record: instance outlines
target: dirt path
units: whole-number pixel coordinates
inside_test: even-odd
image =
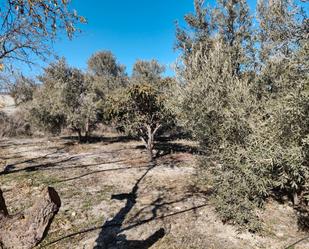
[[[159,249],[216,248],[272,248],[276,249],[283,248],[308,235],[298,231],[293,209],[285,205],[269,204],[263,215],[269,231],[264,237],[247,233],[239,233],[233,226],[225,225],[217,218],[209,199],[208,191],[200,192],[192,187],[195,171],[195,156],[190,153],[186,146],[178,146],[174,153],[161,156],[155,164],[149,164],[146,155],[139,142],[131,141],[125,138],[111,136],[91,144],[80,145],[69,139],[13,139],[0,141],[0,157],[4,171],[0,176],[0,181],[10,212],[15,213],[29,206],[43,184],[52,186],[59,192],[62,202],[62,207],[52,225],[48,236],[42,244],[47,248],[155,248]],[[309,248],[309,242],[303,241],[294,248]]]

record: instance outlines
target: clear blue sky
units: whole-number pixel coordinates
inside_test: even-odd
[[[126,65],[128,72],[131,72],[132,66],[136,59],[149,59],[156,58],[167,67],[175,61],[176,54],[173,50],[175,39],[175,20],[182,20],[184,15],[193,10],[193,0],[157,0],[153,1],[147,0],[119,0],[115,1],[111,0],[73,0],[72,5],[79,13],[87,18],[88,24],[80,26],[84,32],[71,41],[62,41],[57,43],[55,47],[58,54],[65,56],[70,64],[82,68],[86,68],[86,62],[92,53],[99,50],[111,50],[122,64]]]
[[[167,67],[169,75],[173,74],[171,69],[168,68],[177,59],[177,54],[173,49],[175,42],[175,21],[182,23],[184,15],[193,11],[193,0],[157,0],[153,1],[147,0],[72,0],[72,7],[77,10],[79,14],[87,18],[89,24],[81,25],[82,33],[70,41],[63,37],[55,43],[55,50],[59,56],[64,56],[70,65],[85,69],[87,60],[94,52],[101,50],[111,50],[117,58],[120,63],[126,65],[128,73],[131,73],[132,66],[136,59],[149,59],[156,58]],[[33,71],[28,73],[34,75],[38,73],[38,69],[33,67]],[[252,6],[256,0],[249,0]],[[206,1],[207,4],[212,1]]]

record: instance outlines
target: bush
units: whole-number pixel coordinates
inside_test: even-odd
[[[217,8],[210,11],[202,8],[202,1],[195,0],[196,13],[185,16],[192,33],[178,30],[178,45],[182,51],[182,65],[178,73],[185,85],[180,90],[182,98],[180,101],[182,122],[199,142],[207,157],[201,161],[201,175],[210,170],[214,191],[214,203],[219,214],[223,220],[254,231],[260,230],[261,226],[256,213],[270,195],[275,194],[280,197],[288,195],[296,207],[301,204],[307,205],[308,199],[309,165],[308,159],[309,111],[308,46],[304,33],[306,22],[298,8],[289,3],[268,5],[266,1],[259,1],[259,14],[260,28],[257,32],[259,46],[256,49],[256,56],[260,59],[255,61],[248,55],[254,50],[252,33],[248,16],[248,9],[244,1],[218,1]],[[209,167],[207,162],[210,157],[217,162],[216,167]],[[293,37],[298,37],[297,42]],[[205,183],[209,184],[208,178]]]
[[[93,93],[88,81],[86,81],[83,73],[79,70],[75,68],[69,67],[63,59],[49,65],[44,71],[44,73],[40,78],[42,85],[34,95],[34,99],[30,105],[30,110],[31,120],[39,127],[45,131],[55,134],[59,134],[63,128],[68,128],[77,133],[80,141],[88,138],[98,120],[97,119],[97,96]]]
[[[15,84],[10,85],[10,93],[11,95],[14,99],[16,105],[24,104],[25,103],[32,100],[33,98],[33,94],[37,86],[36,85],[34,81],[22,75],[21,75],[17,77],[14,83]]]
[[[28,136],[32,135],[30,123],[26,121],[25,113],[21,111],[18,111],[11,115],[10,116],[3,112],[0,112],[0,137],[7,137],[24,136]]]
[[[155,155],[153,154],[154,144],[157,136],[160,132],[169,130],[169,128],[173,126],[173,114],[170,109],[167,108],[166,104],[166,96],[158,90],[156,85],[144,83],[130,85],[111,96],[108,101],[109,107],[105,108],[109,111],[111,119],[115,121],[118,126],[119,130],[122,130],[129,135],[136,136],[141,139],[147,150],[150,160],[153,160]]]

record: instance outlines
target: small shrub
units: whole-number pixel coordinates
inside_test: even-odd
[[[0,137],[7,137],[24,136],[28,136],[32,135],[31,126],[29,122],[26,119],[24,112],[19,111],[11,115],[7,115],[6,113],[2,112],[0,112]]]
[[[23,104],[32,100],[33,98],[33,94],[37,86],[33,80],[26,77],[22,75],[21,75],[17,77],[14,83],[15,84],[10,85],[10,93],[11,95],[14,99],[16,105],[18,105]]]

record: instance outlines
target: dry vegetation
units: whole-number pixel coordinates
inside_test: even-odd
[[[190,153],[188,148],[195,146],[183,140],[167,142],[175,148],[173,154],[163,153],[153,165],[149,165],[147,154],[139,142],[114,134],[108,134],[96,142],[88,144],[79,144],[72,139],[63,137],[56,138],[1,139],[1,161],[6,170],[0,177],[1,184],[10,213],[17,213],[30,206],[44,185],[53,186],[61,196],[62,206],[53,223],[47,237],[40,246],[46,248],[98,248],[104,244],[112,248],[148,248],[153,244],[153,248],[173,248],[177,249],[198,248],[283,248],[306,236],[305,232],[299,231],[295,211],[287,204],[280,204],[270,201],[260,215],[265,223],[265,232],[261,236],[247,232],[238,232],[235,227],[223,224],[217,216],[209,199],[210,189],[195,189],[195,165],[199,155]],[[294,248],[308,248],[308,242],[303,241]]]
[[[202,0],[194,0],[194,12],[184,16],[184,27],[177,25],[175,46],[179,53],[174,77],[165,77],[165,67],[156,60],[136,60],[130,76],[111,51],[101,50],[89,57],[87,69],[83,70],[69,65],[64,57],[52,62],[34,80],[19,74],[6,77],[16,61],[32,64],[32,58],[49,59],[52,45],[59,33],[64,31],[71,39],[85,19],[69,7],[71,1],[55,0],[8,0],[0,2],[0,60],[0,81],[11,80],[9,95],[0,95],[0,249],[20,248],[70,248],[117,249],[152,248],[165,249],[210,248],[309,249],[309,102],[308,17],[302,0],[258,1],[253,15],[246,0],[218,0],[210,6]],[[42,191],[49,208],[44,205],[35,205],[31,217],[27,212]],[[30,230],[31,237],[24,236],[23,230]],[[59,198],[54,189],[59,193],[62,205],[59,211]]]

